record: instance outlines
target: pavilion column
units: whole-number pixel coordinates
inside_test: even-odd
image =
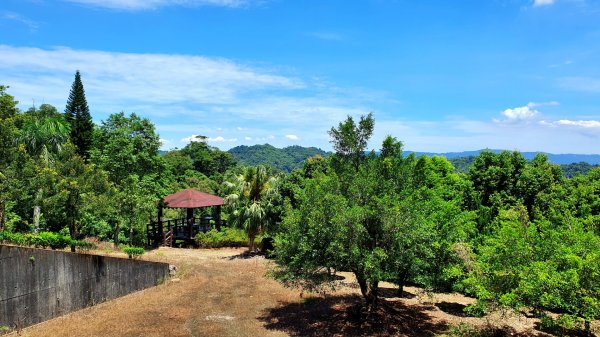
[[[217,231],[221,231],[221,205],[217,205],[214,213],[215,213],[214,215],[216,226]]]
[[[194,221],[194,208],[187,208],[187,221],[188,225],[189,237],[190,239],[194,239],[193,236],[193,230],[192,226]]]
[[[158,204],[157,221],[157,225],[158,227],[157,232],[154,233],[158,236],[155,239],[156,243],[163,239],[164,233],[163,224],[162,219],[163,221],[163,213],[164,201],[161,199]]]

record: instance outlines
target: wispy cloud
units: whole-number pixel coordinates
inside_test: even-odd
[[[14,21],[22,24],[26,26],[32,32],[34,32],[38,30],[39,26],[40,25],[36,22],[17,13],[13,12],[0,12],[0,19]]]
[[[600,129],[600,121],[594,120],[572,120],[562,119],[554,122],[542,121],[539,123],[542,125],[554,127],[558,127],[562,126],[573,127],[588,129]]]
[[[130,11],[155,9],[168,6],[186,6],[190,7],[195,6],[211,6],[232,7],[230,8],[241,7],[261,2],[263,1],[249,0],[65,0],[65,1],[102,8],[117,10],[125,10]]]
[[[296,133],[299,127],[311,131],[302,135],[301,141],[308,145],[327,144],[327,129],[349,115],[356,116],[372,111],[372,96],[363,90],[345,90],[318,82],[284,74],[275,66],[256,67],[226,59],[190,55],[144,54],[83,50],[60,47],[48,49],[16,47],[0,44],[0,76],[3,84],[10,85],[10,93],[22,102],[41,101],[55,105],[60,111],[66,101],[75,70],[81,71],[89,104],[96,122],[106,119],[109,114],[121,111],[137,113],[152,120],[163,139],[175,140],[171,143],[165,142],[163,148],[183,146],[191,140],[187,135],[200,134],[215,137],[209,141],[222,144],[224,148],[235,139],[242,142],[278,142],[279,146],[290,143],[283,135]],[[282,136],[273,139],[274,129]]]
[[[555,2],[555,0],[534,0],[533,2],[533,6],[536,7],[549,6],[554,4]]]
[[[289,134],[285,135],[285,138],[289,140],[299,140],[299,137],[296,135],[292,134]]]
[[[267,69],[256,69],[224,59],[185,55],[112,53],[114,52],[75,50],[67,48],[44,49],[15,47],[0,45],[0,71],[4,80],[9,80],[13,88],[21,88],[27,94],[35,93],[50,100],[57,99],[56,94],[64,96],[64,92],[57,91],[56,87],[68,88],[75,70],[81,70],[87,89],[115,104],[137,102],[143,102],[155,104],[168,104],[178,102],[206,104],[231,104],[237,102],[242,95],[249,92],[271,89],[295,89],[305,86],[299,79],[273,74]]]

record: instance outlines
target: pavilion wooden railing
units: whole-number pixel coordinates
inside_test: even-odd
[[[211,217],[205,217],[198,219],[194,218],[190,219],[192,224],[191,229],[187,218],[171,219],[166,219],[161,222],[152,222],[147,224],[147,245],[156,247],[160,245],[165,245],[172,246],[175,241],[180,240],[191,242],[199,232],[204,232],[209,231],[212,227],[210,223]]]

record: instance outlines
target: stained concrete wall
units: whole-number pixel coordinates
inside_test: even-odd
[[[0,245],[0,326],[17,327],[24,327],[136,291],[157,285],[168,276],[168,264],[85,254],[80,254]]]

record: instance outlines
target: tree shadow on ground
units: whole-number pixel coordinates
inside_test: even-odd
[[[416,294],[414,294],[406,290],[403,290],[402,295],[402,297],[398,296],[398,288],[394,287],[380,287],[379,290],[379,295],[383,298],[400,298],[411,299],[416,297]]]
[[[441,302],[436,304],[437,307],[442,311],[449,314],[460,317],[467,317],[470,315],[468,315],[463,311],[466,307],[466,305],[458,303],[450,302]]]
[[[224,257],[224,259],[231,260],[241,259],[262,258],[266,258],[266,254],[262,252],[258,251],[253,251],[247,250],[239,254],[226,257]]]
[[[321,298],[309,298],[300,303],[288,303],[276,308],[268,309],[259,319],[264,322],[267,329],[283,331],[293,336],[431,336],[446,331],[449,327],[443,322],[435,322],[432,317],[425,312],[426,308],[416,305],[406,305],[400,302],[393,303],[382,300],[384,304],[377,310],[367,315],[361,312],[362,298],[356,295],[340,295]]]

